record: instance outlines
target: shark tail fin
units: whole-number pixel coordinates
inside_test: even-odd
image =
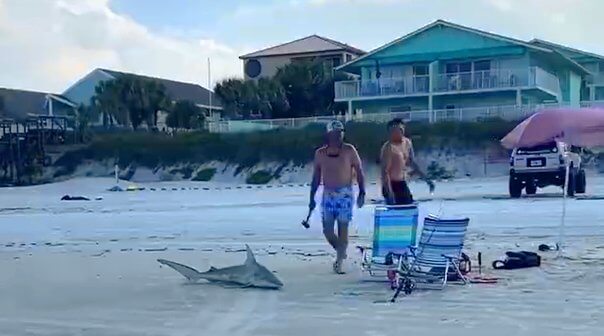
[[[173,269],[182,275],[190,281],[196,281],[200,279],[200,273],[196,270],[191,267],[164,259],[157,259],[157,260],[160,264],[165,265]]]
[[[257,264],[257,262],[252,251],[250,247],[246,244],[246,249],[247,255],[245,263],[246,266]]]

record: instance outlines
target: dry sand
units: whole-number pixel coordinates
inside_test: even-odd
[[[497,272],[486,266],[486,272],[503,278],[496,285],[449,286],[445,291],[417,291],[393,304],[381,303],[392,294],[386,283],[367,282],[356,264],[360,256],[351,249],[347,275],[331,274],[332,255],[322,240],[316,216],[309,231],[298,226],[304,212],[305,188],[280,188],[244,192],[235,188],[218,191],[176,191],[109,194],[102,192],[109,181],[87,179],[46,186],[17,189],[0,189],[0,309],[0,335],[387,335],[407,333],[421,335],[599,335],[604,328],[604,219],[601,200],[569,201],[565,258],[555,259],[555,252],[543,253],[544,260],[541,268]],[[552,243],[557,239],[560,198],[545,197],[517,200],[485,200],[481,195],[504,194],[505,179],[478,181],[462,181],[439,186],[439,195],[460,201],[422,202],[423,210],[434,212],[442,207],[448,216],[468,215],[471,219],[466,251],[473,256],[480,250],[488,264],[507,250],[535,250],[539,243]],[[201,270],[240,263],[244,260],[243,243],[249,243],[256,252],[258,261],[277,273],[286,286],[280,291],[225,288],[208,284],[187,285],[179,274],[158,264],[155,259],[161,257],[185,263]],[[357,212],[357,225],[360,235],[352,244],[367,241],[371,226],[371,206]],[[103,195],[104,201],[80,203],[57,202],[61,195],[76,192],[90,196]],[[414,185],[419,197],[426,186]],[[590,194],[601,194],[604,190],[591,187]]]

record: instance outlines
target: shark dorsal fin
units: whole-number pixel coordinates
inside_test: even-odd
[[[211,265],[209,271],[215,271],[218,269],[216,267],[212,266]]]
[[[249,266],[257,264],[256,260],[252,251],[248,245],[246,243],[246,249],[247,255],[245,263],[246,266]]]

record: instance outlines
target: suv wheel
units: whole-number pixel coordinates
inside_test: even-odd
[[[582,168],[578,173],[576,177],[575,189],[576,193],[580,194],[584,194],[586,190],[586,177],[585,172]]]
[[[576,189],[576,172],[571,167],[571,171],[569,173],[569,177],[567,191],[567,196],[570,197],[574,197]]]
[[[528,183],[526,187],[526,191],[527,195],[532,195],[536,194],[537,190],[537,187],[535,183],[534,182],[532,183]]]
[[[512,175],[510,175],[509,182],[509,191],[510,197],[514,198],[518,198],[521,196],[522,190],[522,185],[521,181],[517,179]]]

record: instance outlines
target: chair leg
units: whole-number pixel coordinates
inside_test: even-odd
[[[468,282],[467,278],[461,273],[461,270],[460,270],[458,265],[454,263],[452,263],[455,270],[458,276],[462,281],[465,286]]]
[[[400,293],[403,289],[403,278],[399,277],[399,279],[396,290],[392,298],[391,298],[390,302],[394,303],[399,295],[400,295]]]
[[[445,268],[444,279],[442,287],[444,289],[446,286],[448,278],[448,272],[450,265],[450,261],[447,259],[446,267]]]

